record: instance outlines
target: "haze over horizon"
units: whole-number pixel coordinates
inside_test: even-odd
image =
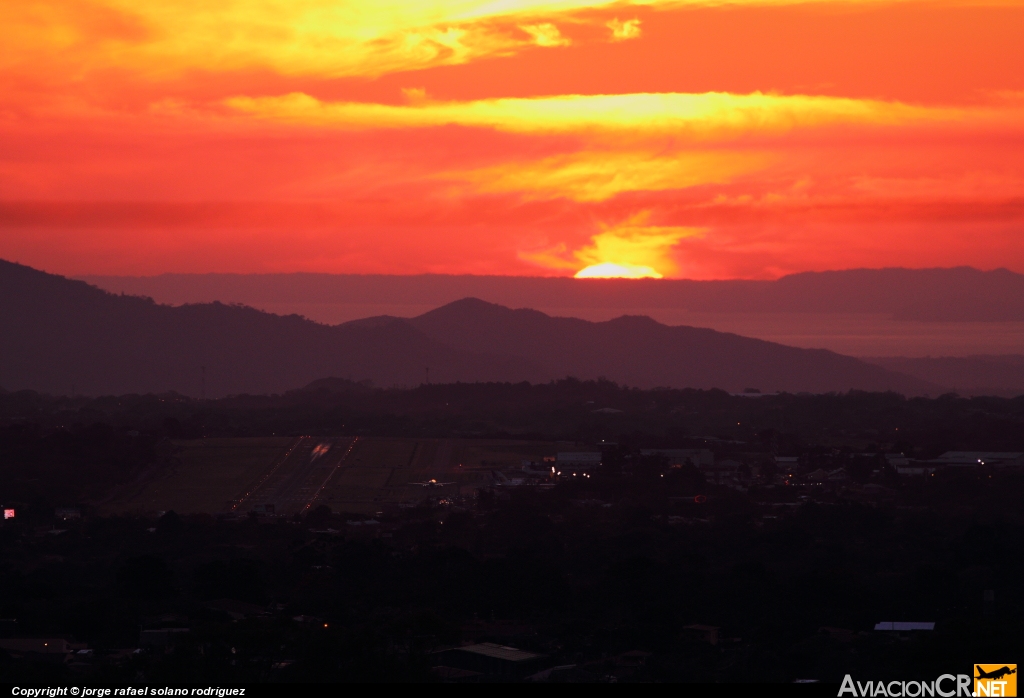
[[[151,277],[85,276],[81,279],[111,292],[147,296],[166,304],[222,302],[239,303],[281,315],[297,314],[330,325],[380,315],[411,318],[469,296],[515,308],[532,308],[553,315],[603,322],[624,315],[644,315],[668,325],[705,327],[805,348],[824,348],[854,356],[967,356],[981,354],[1015,354],[1024,352],[1024,276],[1004,270],[984,272],[967,268],[918,270],[896,269],[864,269],[792,275],[776,281],[728,280],[723,281],[599,279],[453,275],[235,274],[160,275]]]

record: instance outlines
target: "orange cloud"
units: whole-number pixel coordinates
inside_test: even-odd
[[[615,4],[613,0],[518,0],[513,3],[495,3],[488,0],[460,0],[456,2],[423,2],[416,0],[343,1],[223,0],[213,5],[195,0],[166,0],[162,2],[138,2],[126,0],[43,0],[39,2],[12,2],[5,5],[0,37],[7,50],[0,66],[10,67],[42,60],[55,65],[63,57],[79,76],[91,70],[122,69],[162,80],[196,70],[231,71],[259,68],[285,75],[372,76],[439,65],[453,65],[536,46],[565,46],[571,43],[549,19]],[[517,35],[516,27],[529,38]]]
[[[520,25],[519,28],[531,36],[532,41],[538,46],[545,47],[567,46],[572,43],[571,40],[561,34],[558,28],[553,23],[539,23],[541,24]]]
[[[624,21],[620,20],[616,17],[606,22],[606,26],[611,30],[613,41],[620,41],[639,38],[641,34],[641,21],[636,18]]]
[[[639,274],[764,277],[801,269],[899,264],[1007,265],[1023,271],[1024,56],[1018,47],[1024,3],[829,2],[592,2],[560,0],[422,2],[349,0],[241,1],[13,0],[0,8],[0,255],[67,272],[316,270],[349,272],[568,274],[607,264]]]
[[[728,181],[738,175],[762,169],[771,158],[768,154],[756,152],[714,151],[687,151],[661,154],[638,150],[621,152],[596,150],[556,156],[528,162],[511,161],[500,165],[464,172],[446,172],[440,177],[465,181],[478,192],[495,193],[515,192],[526,198],[566,197],[578,201],[603,201],[624,192],[669,190]]]

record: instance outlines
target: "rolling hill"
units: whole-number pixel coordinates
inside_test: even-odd
[[[318,324],[298,316],[278,316],[242,306],[212,303],[165,306],[141,297],[111,294],[85,283],[0,261],[0,385],[9,390],[28,389],[54,393],[108,394],[177,392],[208,397],[283,392],[329,376],[372,381],[379,385],[417,385],[429,375],[431,381],[545,381],[572,375],[582,379],[604,377],[627,385],[799,391],[893,390],[911,394],[942,392],[934,384],[828,351],[800,349],[706,329],[665,326],[645,317],[626,316],[604,322],[552,317],[533,310],[514,310],[475,299],[462,299],[412,319],[376,317],[333,326]]]

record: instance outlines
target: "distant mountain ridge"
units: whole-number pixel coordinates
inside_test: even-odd
[[[792,312],[879,313],[906,320],[955,321],[1001,321],[1024,320],[1024,275],[1002,269],[983,271],[967,267],[927,269],[884,268],[798,273],[774,281],[730,280],[715,281],[594,279],[583,281],[565,278],[439,275],[392,276],[301,273],[277,274],[167,274],[151,277],[89,276],[81,278],[106,290],[147,296],[172,304],[219,301],[252,305],[296,303],[400,304],[441,306],[467,296],[511,307],[675,308],[716,312]]]
[[[946,357],[870,357],[862,360],[930,382],[946,386],[953,392],[970,395],[981,394],[1011,396],[1024,395],[1024,355],[992,355],[988,356]]]
[[[89,395],[178,391],[186,395],[215,397],[243,393],[279,393],[327,376],[372,380],[383,385],[420,383],[427,365],[440,374],[467,381],[542,380],[544,375],[527,361],[499,356],[481,356],[440,345],[407,323],[338,327],[323,326],[297,316],[280,317],[249,308],[216,303],[169,307],[139,297],[113,295],[82,283],[0,260],[0,385],[9,390],[26,388],[59,394],[74,392]]]
[[[938,386],[890,371],[879,372],[876,366],[826,350],[801,349],[702,328],[666,326],[643,316],[624,316],[604,322],[593,322],[572,318],[555,318],[531,309],[513,310],[476,299],[463,299],[407,321],[434,340],[464,351],[508,354],[544,365],[552,376],[574,375],[581,378],[607,377],[621,383],[644,388],[663,387],[721,388],[736,391],[751,387],[766,391],[821,392],[852,389],[887,390],[915,393],[935,392]]]
[[[143,298],[110,294],[87,284],[7,262],[0,264],[0,384],[9,389],[29,388],[52,393],[110,394],[175,392],[212,397],[243,393],[279,393],[330,376],[389,385],[417,385],[428,378],[436,382],[473,381],[546,381],[571,375],[583,379],[602,377],[636,387],[682,387],[800,391],[893,390],[912,394],[941,392],[936,385],[828,351],[799,349],[706,329],[665,326],[645,317],[624,317],[597,323],[570,318],[555,318],[533,310],[513,310],[476,299],[464,299],[411,319],[376,317],[328,327],[297,316],[277,316],[245,307],[218,303],[164,306]]]

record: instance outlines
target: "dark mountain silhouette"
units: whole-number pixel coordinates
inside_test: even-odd
[[[277,316],[249,308],[215,303],[168,307],[140,297],[112,295],[86,284],[0,261],[0,385],[58,393],[113,394],[174,391],[211,397],[229,394],[282,392],[330,376],[384,384],[420,384],[428,375],[432,381],[543,381],[573,375],[583,379],[605,377],[628,385],[800,391],[893,390],[909,393],[941,392],[935,385],[828,351],[799,349],[705,329],[665,326],[645,317],[624,317],[601,323],[550,317],[534,310],[515,310],[473,299],[461,300],[411,320],[379,316],[335,326],[321,325],[297,316]]]
[[[709,312],[780,312],[875,313],[906,320],[959,321],[993,321],[1024,320],[1024,276],[1001,268],[990,272],[964,267],[939,269],[888,268],[799,273],[771,281],[724,280],[720,281],[588,279],[449,275],[384,276],[297,273],[287,274],[168,274],[152,277],[83,277],[91,283],[111,291],[150,296],[162,302],[177,304],[218,300],[257,306],[320,304],[439,306],[468,296],[512,307],[639,309],[670,308]]]
[[[0,260],[0,385],[13,390],[28,388],[51,393],[115,394],[175,391],[195,396],[204,392],[203,370],[205,366],[205,395],[211,397],[242,393],[274,393],[293,389],[328,375],[372,380],[381,385],[422,383],[427,365],[436,380],[492,381],[545,379],[545,374],[525,360],[495,356],[481,356],[443,346],[405,322],[356,323],[334,327],[320,325],[297,316],[280,317],[249,308],[216,303],[169,307],[138,297],[112,295],[83,283]]]
[[[882,367],[947,387],[953,391],[969,395],[992,395],[1015,396],[1024,394],[1024,355],[993,355],[986,356],[909,358],[905,357],[888,357],[866,358],[864,360]]]
[[[573,375],[580,378],[607,377],[628,385],[647,388],[660,386],[710,388],[716,387],[736,391],[752,386],[763,391],[797,391],[822,392],[855,388],[867,390],[892,390],[915,393],[936,391],[936,386],[829,351],[801,349],[702,328],[665,326],[646,317],[625,316],[604,322],[592,322],[571,318],[555,318],[530,309],[513,310],[476,299],[463,299],[408,321],[411,325],[433,339],[464,351],[509,354],[543,365],[552,376]]]

